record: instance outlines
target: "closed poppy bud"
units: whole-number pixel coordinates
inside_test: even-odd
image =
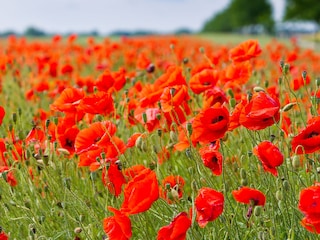
[[[292,107],[296,105],[296,102],[292,102],[294,103],[289,103],[284,106],[282,110],[285,112],[290,111],[288,110],[292,109]]]
[[[301,165],[299,156],[295,155],[294,155],[292,159],[292,165],[294,169],[299,169]]]
[[[319,87],[320,87],[320,78],[317,78],[316,81],[316,86]]]
[[[279,201],[283,199],[283,195],[281,190],[277,190],[276,195],[276,199]]]
[[[144,111],[144,113],[142,113],[142,117],[145,124],[147,123],[147,115]]]
[[[253,88],[254,92],[262,92],[260,91],[265,92],[265,90],[261,87],[258,86]]]
[[[236,100],[233,98],[231,98],[229,102],[230,106],[234,108],[236,105]]]
[[[257,217],[261,215],[262,210],[261,206],[256,206],[254,209],[254,215],[257,216]]]

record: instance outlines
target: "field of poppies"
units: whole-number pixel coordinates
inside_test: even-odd
[[[197,239],[317,239],[320,229],[320,66],[320,53],[299,47],[294,38],[289,47],[275,40],[262,47],[257,40],[250,39],[237,45],[222,45],[191,36],[163,36],[124,38],[116,41],[88,38],[86,43],[78,43],[76,34],[65,39],[56,35],[46,42],[14,37],[1,40],[0,47],[0,239],[156,239],[160,240]]]

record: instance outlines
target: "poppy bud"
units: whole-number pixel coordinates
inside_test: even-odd
[[[171,142],[176,143],[178,140],[177,134],[173,131],[170,131],[170,138]]]
[[[261,215],[262,207],[260,206],[255,206],[254,211],[254,215],[257,217]]]
[[[287,62],[285,65],[284,63],[283,72],[284,75],[288,74],[290,67],[290,66]]]
[[[298,169],[300,168],[300,160],[299,156],[295,155],[296,156],[293,156],[292,160],[292,164],[293,168],[297,170]]]
[[[286,104],[283,108],[282,111],[286,112],[290,110],[290,108],[291,110],[293,106],[296,105],[296,102],[294,102]]]
[[[242,186],[247,186],[248,184],[248,183],[247,179],[241,178],[241,183],[240,181],[241,185]]]
[[[17,115],[14,111],[14,113],[12,113],[12,120],[15,124],[17,121]]]
[[[269,84],[269,81],[265,81],[264,86],[266,87],[264,88],[268,88]]]
[[[247,95],[247,100],[249,103],[252,98],[253,94],[250,92],[248,92]]]
[[[281,78],[283,77],[279,77],[278,82],[279,85],[281,85],[283,79]]]
[[[279,201],[283,199],[283,195],[281,190],[277,190],[276,193],[276,199]]]
[[[178,199],[179,199],[179,195],[178,191],[173,188],[172,187],[170,194],[171,192],[171,195],[173,199],[171,200]]]
[[[140,136],[136,139],[135,146],[136,147],[139,149],[141,149],[142,141],[143,143],[143,138]]]
[[[199,49],[200,53],[204,54],[205,52],[205,51],[204,47],[200,47]]]
[[[155,69],[155,67],[153,63],[150,63],[147,68],[146,71],[149,73],[153,73]]]
[[[230,96],[232,98],[234,98],[234,94],[232,89],[230,87],[227,92]]]
[[[158,129],[157,132],[158,136],[161,137],[162,135],[162,129]]]
[[[174,44],[170,44],[170,49],[173,50],[174,50],[175,46]]]
[[[276,136],[273,134],[271,134],[270,137],[270,142],[273,142],[275,140]]]
[[[259,231],[258,235],[258,239],[261,240],[265,240],[265,232],[263,231]]]
[[[252,89],[256,92],[265,92],[265,90],[261,87],[257,86]]]
[[[187,64],[189,61],[189,59],[188,58],[184,58],[183,60],[183,64]]]
[[[156,115],[157,120],[160,120],[161,119],[161,115],[162,114],[158,113]]]
[[[190,150],[191,149],[187,149],[185,152],[187,157],[189,158],[187,159],[193,159],[192,154]]]
[[[191,136],[193,129],[192,130],[192,125],[189,121],[186,125],[188,134],[188,136]]]
[[[77,234],[81,233],[82,232],[82,228],[78,227],[77,226],[74,230],[74,233]]]
[[[236,104],[236,100],[233,98],[231,98],[229,102],[230,106],[233,108],[234,108]]]
[[[320,78],[317,78],[316,81],[316,86],[319,87],[320,87]]]
[[[305,82],[307,75],[307,71],[305,69],[302,73],[302,77]]]
[[[18,115],[21,116],[22,114],[22,109],[20,108],[18,108]]]
[[[143,120],[146,125],[147,122],[147,114],[144,112],[142,115]]]
[[[282,70],[284,66],[284,61],[282,60],[281,59],[279,63],[281,68]]]
[[[171,97],[173,97],[176,91],[176,89],[172,87],[171,89],[170,87],[170,93]]]
[[[245,169],[241,168],[240,171],[240,176],[242,179],[246,179],[247,178],[246,171]]]
[[[287,191],[290,189],[290,185],[288,181],[286,180],[284,180],[283,183],[283,188],[286,192]]]

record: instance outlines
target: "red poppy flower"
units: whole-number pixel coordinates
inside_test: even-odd
[[[242,109],[239,119],[239,123],[245,127],[251,130],[260,130],[272,125],[280,120],[280,114],[279,112],[280,108],[280,104],[278,100],[271,97],[264,92],[259,92],[254,94],[252,98]]]
[[[292,147],[292,151],[296,153],[297,154],[312,153],[317,151],[320,150],[320,117],[315,117],[308,121],[308,124],[305,129],[304,129],[297,135],[293,138],[291,143]]]
[[[227,96],[226,95],[224,91],[218,87],[213,87],[213,88],[206,91],[205,92],[203,98],[203,109],[205,109],[209,108],[213,106],[217,103],[220,103],[221,105],[226,102],[228,102]]]
[[[248,62],[243,62],[239,63],[235,63],[227,66],[227,67],[225,70],[225,76],[223,80],[224,81],[228,82],[228,81],[241,85],[245,84],[250,78],[252,74],[252,65]]]
[[[243,108],[247,105],[247,99],[244,97],[242,97],[241,101],[236,105],[230,117],[230,120],[228,130],[231,131],[240,126],[240,121],[239,123],[240,115],[241,113]]]
[[[5,115],[5,111],[3,107],[1,105],[0,107],[0,126],[2,123],[3,119]]]
[[[193,131],[192,136],[192,140],[201,142],[208,143],[212,142],[223,137],[225,133],[228,129],[229,119],[229,114],[228,110],[224,107],[211,107],[199,113],[194,119],[192,125]]]
[[[156,86],[157,86],[158,89],[162,89],[169,86],[180,85],[187,85],[186,81],[182,73],[182,67],[176,66],[171,66],[167,68],[166,72],[157,79],[153,85]]]
[[[169,112],[174,109],[179,107],[182,103],[188,101],[190,98],[188,94],[188,90],[186,85],[176,85],[174,86],[168,87],[164,88],[164,89],[161,96],[160,97],[161,109],[165,112]]]
[[[209,69],[203,69],[203,70],[194,74],[191,78],[189,82],[189,85],[191,89],[194,93],[199,94],[209,89],[211,89],[215,86],[219,79],[220,74],[219,73],[217,70]]]
[[[131,226],[131,222],[128,216],[127,216],[120,211],[114,208],[108,206],[108,210],[114,213],[114,216],[112,217],[105,218],[103,221],[103,227],[105,232],[108,236],[110,240],[127,240],[131,238],[132,234]]]
[[[202,161],[207,168],[211,169],[212,173],[215,175],[221,175],[222,171],[223,161],[223,157],[221,153],[217,150],[217,148],[210,146],[204,146],[206,147],[202,147],[199,151]]]
[[[81,99],[79,104],[78,109],[86,113],[97,114],[107,115],[113,112],[114,110],[113,99],[111,95],[109,93],[101,91],[95,94],[89,95],[91,96],[86,96]]]
[[[233,189],[232,194],[236,201],[241,202],[239,203],[249,204],[252,202],[254,206],[260,205],[263,206],[265,205],[266,199],[265,195],[260,191],[252,188],[246,187],[242,187],[238,190],[234,190]]]
[[[171,203],[172,201],[173,200],[169,198],[177,199],[175,200],[182,198],[183,192],[183,188],[185,183],[184,179],[180,176],[175,176],[171,175],[162,180],[162,187],[160,190],[160,197],[166,199],[168,203]],[[175,195],[176,193],[176,197]]]
[[[6,178],[6,182],[13,187],[17,185],[17,181],[14,175],[12,170],[8,169],[10,168],[6,166],[0,166],[0,173],[5,174]]]
[[[68,88],[64,89],[60,96],[51,104],[51,109],[63,112],[76,112],[76,108],[80,102],[80,100],[84,97],[84,93],[82,89],[74,88]]]
[[[79,132],[79,130],[76,125],[73,126],[68,128],[64,128],[64,132],[59,134],[58,136],[58,140],[60,144],[61,148],[63,148],[69,151],[70,154],[73,154],[75,151],[74,145],[76,137]]]
[[[1,233],[0,231],[0,240],[8,240],[9,238],[6,233],[2,231]]]
[[[134,166],[127,168],[124,170],[124,174],[127,180],[128,181],[129,181],[135,177],[135,176],[139,174],[144,170],[147,168],[143,165],[134,165]]]
[[[134,133],[127,141],[126,147],[129,148],[133,147],[134,146],[135,146],[136,141],[141,135],[142,137],[142,133]]]
[[[186,239],[186,234],[191,225],[191,220],[188,218],[187,213],[183,212],[177,215],[169,225],[163,227],[158,231],[157,240],[182,240]]]
[[[244,42],[243,42],[234,48],[233,48],[229,51],[230,57],[234,62],[240,62],[248,60],[257,56],[261,54],[262,51],[259,44],[257,40],[254,40],[250,39]]]
[[[121,211],[127,214],[134,214],[146,211],[151,207],[152,203],[158,199],[159,195],[159,188],[155,172],[147,168],[143,170],[127,183],[124,189],[124,201],[121,208]]]
[[[213,221],[221,215],[223,211],[224,207],[224,197],[222,193],[210,188],[204,187],[206,188],[201,188],[198,193],[198,195],[195,200],[195,205],[197,213],[197,214],[196,220],[201,228],[205,227],[209,221]]]
[[[114,135],[116,131],[116,127],[113,123],[109,121],[104,121],[106,122],[96,122],[90,125],[89,128],[84,129],[79,132],[75,140],[75,149],[77,154],[79,154],[85,151],[96,149],[99,147],[103,147],[104,146],[110,142],[110,138]]]
[[[97,87],[99,91],[103,91],[108,92],[108,91],[113,85],[115,81],[111,74],[109,70],[105,70],[98,78],[96,84]]]
[[[320,234],[320,184],[316,183],[315,185],[304,189],[300,192],[300,197],[298,207],[300,210],[305,216],[301,223],[307,230]]]
[[[278,147],[273,144],[269,141],[263,141],[253,149],[253,152],[258,158],[262,163],[264,170],[269,172],[276,176],[278,175],[278,171],[277,171],[276,167],[280,166],[283,162],[284,157],[283,156]]]
[[[121,171],[116,163],[111,162],[109,167],[107,171],[107,175],[104,175],[103,180],[104,185],[106,185],[111,193],[116,196],[116,197],[120,195],[122,190],[122,185],[126,183],[125,179]]]

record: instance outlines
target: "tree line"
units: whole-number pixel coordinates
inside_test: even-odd
[[[226,32],[235,31],[244,26],[255,24],[261,24],[270,32],[272,32],[274,24],[274,20],[272,14],[273,11],[271,3],[267,0],[256,0],[252,1],[244,0],[232,0],[227,8],[215,15],[204,24],[202,31],[207,32],[217,31],[218,32]],[[318,23],[320,22],[320,7],[319,0],[286,0],[285,10],[283,20],[312,20]]]

